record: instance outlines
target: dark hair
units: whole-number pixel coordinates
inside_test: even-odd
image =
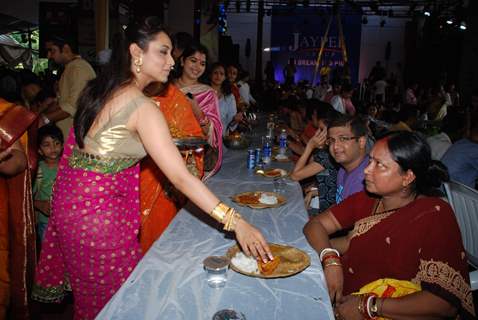
[[[179,49],[183,50],[188,47],[193,43],[193,39],[192,35],[186,32],[176,32],[171,38],[173,46]]]
[[[78,108],[74,118],[74,126],[76,142],[81,149],[85,145],[83,140],[95,119],[114,92],[124,85],[131,83],[133,76],[131,69],[131,55],[129,51],[130,44],[134,43],[144,50],[147,50],[149,42],[159,33],[167,33],[160,21],[158,17],[149,17],[138,23],[133,23],[126,28],[125,32],[124,39],[116,42],[112,52],[111,60],[105,67],[104,71],[96,78],[88,82],[81,95],[78,101]]]
[[[225,97],[226,96],[232,94],[232,87],[230,82],[225,75],[225,79],[222,83],[221,86],[221,90]],[[214,70],[220,67],[222,67],[223,68],[225,73],[226,73],[226,68],[224,64],[220,62],[215,62],[215,63],[211,65],[209,72],[209,80],[211,80],[212,72],[213,74]],[[208,82],[211,83],[211,81]]]
[[[59,48],[60,52],[62,52],[64,45],[68,45],[73,53],[77,53],[78,51],[78,45],[76,41],[71,36],[65,35],[54,34],[54,35],[47,36],[45,43],[47,42],[51,42],[51,43]]]
[[[369,131],[365,120],[361,117],[356,115],[354,116],[343,114],[331,120],[328,126],[328,129],[336,127],[345,127],[350,126],[353,135],[357,137],[368,136]]]
[[[184,60],[198,52],[205,55],[206,57],[206,64],[207,66],[208,54],[208,48],[203,45],[199,43],[192,43],[191,45],[184,49],[184,50],[181,56],[180,55],[180,59]],[[180,64],[178,67],[178,74],[177,72],[178,77],[182,76],[183,68]],[[208,74],[207,73],[206,70],[202,76],[201,77],[203,81],[204,79],[204,75]]]
[[[410,170],[413,172],[416,178],[411,185],[413,193],[420,195],[433,196],[441,196],[439,189],[442,183],[448,181],[449,177],[447,169],[440,161],[432,160],[430,147],[423,137],[416,133],[405,131],[399,131],[391,133],[384,137],[393,160],[398,164],[403,172]]]
[[[51,98],[55,98],[56,96],[56,94],[51,89],[43,88],[38,92],[32,102],[34,104],[41,103],[45,101],[46,99]]]
[[[45,138],[50,137],[59,141],[63,144],[64,142],[64,137],[62,131],[54,124],[50,124],[42,126],[38,129],[37,138],[37,142],[39,147]]]
[[[346,92],[350,92],[353,91],[354,88],[353,88],[352,84],[348,83],[350,82],[344,81],[342,84],[341,91],[342,93]]]

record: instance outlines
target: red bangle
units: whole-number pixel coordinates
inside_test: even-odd
[[[334,254],[327,254],[327,255],[323,257],[322,264],[326,264],[324,263],[328,260],[335,259],[339,261],[340,263],[341,259],[339,256],[338,256]]]

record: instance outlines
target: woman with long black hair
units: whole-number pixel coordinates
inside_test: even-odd
[[[207,189],[201,181],[189,173],[180,154],[173,142],[165,119],[155,103],[143,95],[143,89],[153,81],[166,82],[174,62],[171,55],[172,45],[169,37],[157,18],[149,17],[140,23],[129,26],[126,30],[126,39],[118,48],[114,48],[111,64],[105,72],[88,83],[79,101],[74,123],[74,133],[70,134],[60,165],[52,201],[52,211],[36,275],[35,298],[45,302],[59,301],[70,287],[73,291],[76,319],[93,319],[126,279],[142,256],[137,236],[139,229],[139,161],[148,153],[172,184],[203,210],[223,224],[226,231],[234,231],[241,246],[245,252],[266,260],[271,257],[271,253],[261,233],[243,219],[233,208],[229,208]]]

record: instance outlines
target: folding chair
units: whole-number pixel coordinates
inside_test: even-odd
[[[457,220],[460,229],[465,250],[466,250],[468,261],[475,269],[478,269],[478,191],[471,188],[458,182],[451,181],[444,184],[445,189],[448,200],[455,213]],[[470,273],[470,279],[472,290],[478,290],[478,270],[476,270]]]

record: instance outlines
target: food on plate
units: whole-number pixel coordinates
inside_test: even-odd
[[[255,194],[242,194],[237,197],[237,201],[243,204],[259,204],[260,202],[259,197]]]
[[[273,169],[265,171],[263,175],[269,177],[279,177],[284,176],[286,175],[286,171],[282,169]]]
[[[247,256],[242,252],[240,251],[236,253],[236,255],[231,259],[231,263],[236,267],[244,272],[256,274],[259,274],[258,262],[255,258],[248,256]]]
[[[277,154],[275,157],[276,160],[288,160],[288,156],[283,154]]]
[[[266,275],[271,275],[278,266],[279,266],[280,262],[280,256],[275,256],[273,260],[270,260],[264,263],[265,262],[260,261],[258,264],[258,268],[261,274]]]
[[[239,251],[235,255],[231,260],[231,263],[237,268],[244,272],[254,274],[270,275],[276,270],[280,263],[280,257],[275,255],[274,259],[269,261],[265,263],[250,256],[246,256],[243,252]]]
[[[265,193],[263,193],[260,195],[259,202],[263,204],[274,205],[278,203],[278,201],[277,197],[273,195],[269,195]]]

